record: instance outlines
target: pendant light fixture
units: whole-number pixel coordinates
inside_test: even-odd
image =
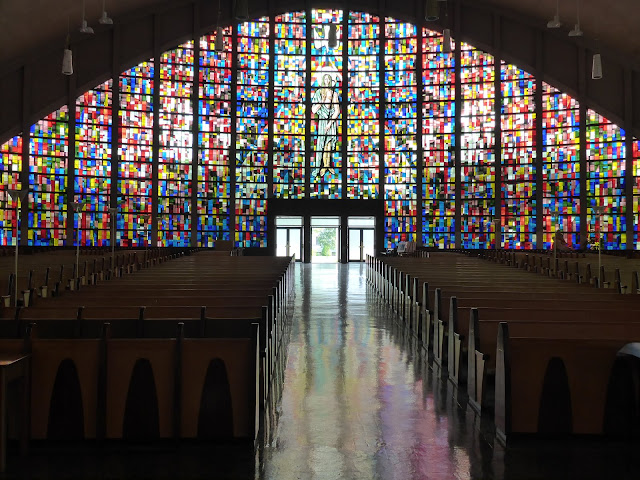
[[[593,80],[597,80],[602,79],[603,76],[601,58],[601,54],[596,52],[593,56],[592,63],[592,78]]]
[[[554,16],[547,24],[547,28],[557,28],[561,27],[562,23],[560,22],[559,15],[559,0],[556,0],[556,12]]]
[[[438,0],[425,0],[425,21],[437,21],[439,18],[439,9]]]
[[[444,53],[448,54],[452,52],[451,41],[451,32],[449,28],[445,28],[443,31],[443,53]]]
[[[328,42],[328,44],[329,48],[333,49],[337,47],[338,43],[337,36],[337,26],[333,23],[331,23],[329,27]]]
[[[448,17],[448,5],[445,5],[444,14],[444,21],[443,23],[445,27],[443,30],[443,39],[442,52],[449,55],[452,51],[451,42],[451,31],[448,25],[449,24]]]
[[[85,0],[82,0],[82,22],[80,30],[80,32],[87,34],[93,34],[94,32],[93,28],[89,26],[88,26],[85,15]]]
[[[63,53],[62,70],[61,68],[61,73],[68,76],[73,74],[73,64],[72,51],[70,48],[70,41],[69,22],[68,18],[68,29],[65,43],[65,47]]]
[[[106,8],[106,0],[103,0],[102,5],[102,13],[100,18],[98,22],[103,25],[111,25],[113,24],[113,20],[107,15]]]
[[[236,0],[235,9],[235,19],[245,21],[249,19],[248,8],[248,0]]]
[[[223,29],[220,25],[221,9],[220,4],[220,0],[218,0],[218,10],[216,32],[215,42],[214,47],[215,52],[220,53],[224,52],[224,46]]]
[[[574,27],[568,34],[568,36],[572,37],[576,37],[583,36],[583,33],[580,27],[580,4],[581,0],[577,0],[577,22]]]

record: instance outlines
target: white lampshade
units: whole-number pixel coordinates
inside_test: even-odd
[[[62,65],[62,74],[67,75],[72,75],[73,73],[73,65],[72,52],[70,49],[66,48],[65,47]]]
[[[583,36],[583,33],[580,27],[580,24],[575,24],[574,29],[571,30],[568,34],[569,37],[576,37]]]
[[[113,20],[109,17],[108,16],[106,11],[103,11],[101,16],[99,20],[98,20],[100,24],[105,25],[111,25],[113,24]]]
[[[593,80],[597,80],[602,79],[603,75],[602,69],[601,54],[597,53],[593,55],[592,66],[592,78]]]
[[[218,26],[216,30],[215,44],[214,48],[216,52],[220,53],[224,51],[224,43],[223,32],[223,28]]]
[[[451,53],[452,50],[451,45],[451,33],[450,29],[446,28],[443,31],[443,53]]]

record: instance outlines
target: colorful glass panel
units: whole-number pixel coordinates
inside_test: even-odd
[[[543,189],[543,222],[544,248],[551,248],[555,231],[561,231],[568,244],[573,247],[579,245],[580,219],[580,203],[579,124],[579,106],[577,100],[562,92],[543,81],[542,117],[543,165],[542,177]]]
[[[422,141],[424,155],[422,187],[422,244],[428,247],[455,248],[455,162],[454,158],[455,136],[455,57],[453,53],[444,53],[443,48],[443,35],[423,28],[422,42],[423,110]]]
[[[636,250],[640,250],[640,140],[633,138],[632,144],[633,166],[633,233],[634,237],[633,242],[633,248]]]
[[[311,63],[310,67],[311,87],[309,94],[311,98],[311,164],[309,197],[323,199],[342,199],[342,174],[343,160],[342,155],[343,133],[342,129],[343,123],[341,104],[343,100],[343,53],[345,33],[343,29],[343,10],[318,10],[314,9],[311,13]],[[329,38],[332,23],[336,31],[336,46],[331,45]]]
[[[625,183],[626,161],[625,131],[594,111],[587,109],[586,133],[587,187],[586,191],[587,203],[587,224],[589,241],[601,239],[603,248],[619,250],[626,249],[627,240],[626,235],[626,208]]]
[[[232,28],[223,29],[223,52],[215,52],[215,35],[207,35],[200,39],[199,101],[198,172],[197,210],[198,214],[198,247],[213,247],[217,240],[230,240],[230,219],[231,185],[229,151],[231,144],[231,68],[232,64],[231,41]]]
[[[511,249],[532,249],[536,247],[536,119],[535,102],[536,84],[535,77],[513,65],[502,62],[501,69],[501,86],[502,94],[501,117],[501,171],[502,193],[501,216],[501,247]]]
[[[194,57],[193,42],[190,41],[163,54],[160,59],[160,86],[158,165],[158,202],[157,223],[159,243],[164,246],[190,246],[193,148],[193,103]]]
[[[266,208],[268,173],[269,71],[270,58],[269,31],[269,21],[267,16],[254,21],[241,23],[237,27],[237,104],[236,140],[235,239],[236,247],[266,247],[267,223]]]
[[[152,210],[153,130],[154,116],[153,112],[154,76],[154,61],[150,60],[122,73],[119,78],[120,94],[120,109],[119,113],[120,127],[116,223],[118,244],[125,247],[151,245],[151,216]]]
[[[461,146],[461,222],[460,229],[463,248],[490,248],[496,245],[494,220],[496,211],[495,198],[495,156],[494,152],[495,142],[495,72],[494,57],[465,43],[461,43],[461,57],[460,76],[462,93],[460,142]]]
[[[306,85],[307,67],[306,63],[307,41],[306,16],[304,12],[294,12],[276,19],[274,50],[274,72],[273,99],[274,107],[273,130],[273,195],[277,198],[299,199],[305,197],[305,164],[307,152],[306,145]]]
[[[18,222],[17,223],[16,212],[17,202],[11,198],[8,194],[9,189],[19,190],[22,186],[20,180],[20,173],[22,169],[22,163],[23,145],[22,136],[20,135],[12,138],[0,146],[0,175],[3,187],[0,191],[0,246],[4,246],[15,245],[17,228]]]
[[[379,56],[380,50],[380,33],[379,18],[359,12],[349,12],[347,53],[348,57],[347,113],[346,128],[347,154],[347,166],[346,197],[350,199],[370,199],[379,197],[380,149],[379,144],[380,134],[380,116],[379,112],[380,92]]]
[[[29,182],[31,190],[29,197],[28,226],[28,244],[35,246],[64,246],[66,238],[67,198],[68,142],[68,107],[64,106],[30,127],[29,160]]]
[[[417,79],[417,67],[416,62],[418,45],[417,26],[390,18],[386,18],[384,27],[386,37],[384,75],[385,80],[384,161],[385,168],[384,189],[385,217],[385,248],[394,248],[401,240],[412,241],[417,240]]]
[[[81,212],[74,215],[74,227],[80,236],[80,244],[86,246],[105,246],[110,244],[110,232],[111,226],[109,210],[110,205],[112,156],[111,152],[112,130],[112,81],[110,80],[77,98],[75,113],[76,117],[75,136],[76,147],[75,170],[74,201],[81,205]]]

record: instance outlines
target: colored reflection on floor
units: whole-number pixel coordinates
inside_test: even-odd
[[[417,346],[404,348],[400,332],[394,329],[387,309],[366,285],[364,265],[359,264],[343,265],[307,265],[301,267],[296,309],[291,334],[280,416],[271,444],[265,448],[263,478],[354,479],[374,478],[393,479],[430,478],[436,479],[469,478],[471,466],[468,450],[451,445],[449,424],[451,420],[436,402],[431,387],[433,376],[422,356],[417,354]]]
[[[296,306],[292,325],[283,392],[275,428],[261,452],[256,478],[268,480],[285,479],[395,479],[399,480],[609,478],[638,478],[637,459],[628,445],[613,445],[602,440],[540,441],[523,441],[506,451],[495,443],[490,421],[480,419],[467,405],[465,394],[458,394],[428,360],[422,348],[393,321],[394,315],[366,283],[366,268],[363,264],[335,265],[297,265]]]

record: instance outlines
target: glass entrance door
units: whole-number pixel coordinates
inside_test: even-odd
[[[302,261],[302,217],[276,217],[276,256],[295,256],[296,261]]]
[[[349,217],[348,222],[348,261],[364,261],[367,255],[375,256],[375,217]]]
[[[311,217],[311,261],[315,263],[336,263],[339,261],[340,249],[340,217]]]
[[[359,228],[349,228],[348,247],[349,257],[349,261],[364,261],[367,255],[375,256],[375,229]]]

